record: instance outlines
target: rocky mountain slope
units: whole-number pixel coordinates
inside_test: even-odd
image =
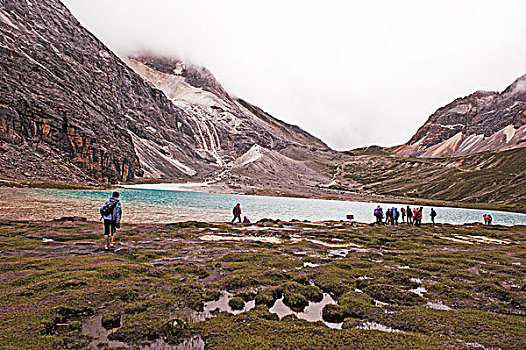
[[[261,179],[265,177],[269,179],[276,178],[279,173],[289,173],[293,168],[304,177],[300,183],[316,184],[326,179],[326,171],[311,161],[313,152],[323,153],[331,150],[322,141],[299,128],[276,119],[259,108],[243,100],[230,96],[207,68],[186,64],[178,59],[149,55],[128,58],[127,62],[130,67],[164,93],[177,107],[181,109],[193,124],[193,137],[198,141],[197,150],[202,157],[216,163],[217,167],[223,170],[222,177],[229,177],[236,174]],[[287,152],[293,148],[295,152]],[[255,173],[252,168],[258,169]]]
[[[231,97],[206,69],[191,66],[183,67],[181,62],[156,59],[130,60],[130,65],[154,84],[138,75],[82,26],[58,0],[27,1],[23,0],[9,0],[0,2],[0,156],[0,173],[1,177],[57,180],[86,183],[112,183],[143,178],[185,180],[197,178],[212,178],[227,171],[240,169],[260,160],[259,156],[248,161],[255,149],[289,163],[299,162],[299,173],[315,174],[309,178],[315,184],[330,175],[309,160],[309,151],[328,148],[324,143],[298,128],[279,121],[249,103]],[[299,151],[295,160],[281,153],[292,147]],[[235,161],[244,155],[245,161]]]
[[[416,133],[407,144],[392,149],[396,155],[428,157],[463,156],[485,151],[499,151],[526,146],[526,74],[518,79],[501,93],[493,92],[478,91],[466,97],[460,98],[437,110]]]
[[[463,157],[439,158],[402,157],[389,155],[380,150],[370,150],[352,151],[347,159],[340,164],[341,170],[336,178],[335,182],[339,188],[360,193],[368,193],[380,196],[399,197],[405,202],[410,202],[414,199],[421,204],[423,199],[463,203],[497,204],[503,209],[526,212],[526,146],[500,152],[485,152]]]
[[[0,131],[2,167],[0,172],[5,176],[49,179],[84,182],[90,181],[111,183],[141,177],[145,170],[141,160],[142,154],[139,146],[146,144],[158,150],[164,160],[162,171],[168,176],[188,176],[212,170],[212,166],[196,152],[191,123],[183,112],[167,99],[164,94],[144,81],[79,23],[58,0],[33,1],[11,0],[0,3],[0,88]]]

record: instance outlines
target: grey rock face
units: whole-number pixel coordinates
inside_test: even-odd
[[[257,145],[276,153],[294,146],[303,150],[328,148],[324,143],[297,127],[282,122],[246,102],[230,96],[206,68],[187,65],[177,60],[157,57],[141,57],[128,61],[144,78],[137,74],[82,26],[58,0],[27,1],[11,0],[0,3],[0,169],[0,175],[7,177],[98,183],[112,183],[146,177],[156,179],[167,178],[181,180],[192,178],[211,178],[232,167],[233,162]]]
[[[126,181],[143,175],[143,170],[134,140],[145,144],[177,162],[164,162],[165,175],[187,177],[199,172],[213,171],[213,166],[196,152],[190,124],[182,111],[167,99],[164,94],[143,80],[80,24],[58,0],[31,1],[11,0],[0,2],[0,141],[1,173],[6,176],[40,178],[107,182]],[[18,171],[34,159],[40,159],[41,168],[28,173]],[[192,170],[179,164],[192,163]]]
[[[526,146],[526,74],[518,79],[501,93],[478,91],[466,97],[460,98],[437,110],[416,133],[406,145],[395,148],[395,153],[402,155],[416,155],[426,157],[456,156],[467,155],[484,151],[497,151]]]

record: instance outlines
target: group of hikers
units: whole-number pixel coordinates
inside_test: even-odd
[[[113,250],[115,242],[116,229],[120,227],[122,212],[122,206],[119,200],[119,192],[113,192],[112,196],[106,201],[100,209],[100,214],[104,224],[104,250]],[[421,226],[423,215],[423,207],[415,208],[411,209],[410,206],[398,208],[394,207],[388,208],[385,215],[382,207],[379,204],[373,213],[376,219],[376,224],[381,225],[397,225],[400,218],[405,223],[416,226]],[[241,207],[238,202],[233,209],[233,216],[232,223],[234,223],[237,219],[239,223],[250,223],[250,220],[245,216],[241,220]],[[484,225],[491,225],[493,219],[490,214],[483,214]],[[430,217],[433,224],[435,224],[435,220],[437,213],[432,207],[430,213]]]
[[[399,211],[396,207],[388,208],[384,215],[383,209],[379,204],[373,213],[376,219],[376,224],[383,225],[389,224],[392,225],[397,225],[401,215],[402,222],[406,222],[411,225],[420,226],[422,222],[423,214],[423,207],[416,208],[412,209],[408,205],[406,208],[402,207]],[[435,224],[435,218],[437,215],[436,211],[431,207],[430,217],[433,224]]]

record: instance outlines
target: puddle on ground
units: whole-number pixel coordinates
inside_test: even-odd
[[[88,318],[84,323],[82,329],[82,334],[87,334],[93,337],[93,339],[90,343],[90,348],[97,349],[98,343],[107,343],[109,348],[122,347],[129,348],[130,344],[118,341],[108,339],[109,335],[119,327],[107,330],[102,326],[101,322],[103,315],[99,314]],[[147,346],[144,346],[139,349],[144,350],[204,350],[205,344],[201,337],[197,336],[185,340],[181,343],[177,345],[173,345],[166,343],[163,339],[159,339]]]
[[[90,342],[90,346],[97,349],[97,344],[101,342],[103,343],[107,343],[109,347],[127,346],[127,344],[122,342],[108,339],[108,335],[118,328],[116,328],[107,330],[102,326],[101,322],[103,315],[99,314],[91,317],[86,320],[83,324],[82,329],[82,333],[91,335],[94,339]]]
[[[346,257],[349,252],[349,249],[330,249],[327,253],[332,256],[343,257],[341,258]]]
[[[427,293],[427,289],[423,287],[419,286],[421,287],[414,288],[416,289],[411,289],[410,292],[414,293],[422,297],[423,297],[424,292],[425,293]]]
[[[430,308],[432,309],[441,310],[452,310],[452,308],[444,304],[440,301],[438,302],[434,302],[428,301],[426,305]]]
[[[362,325],[357,327],[358,329],[371,330],[376,330],[384,332],[403,332],[403,331],[396,329],[391,328],[381,324],[374,322],[364,322]]]
[[[233,297],[231,293],[224,291],[219,300],[206,302],[204,306],[204,311],[197,313],[196,318],[197,321],[202,321],[206,319],[214,316],[212,312],[216,310],[223,312],[227,312],[233,314],[238,314],[249,311],[255,307],[255,301],[253,300],[246,302],[243,309],[239,310],[234,310],[230,307],[229,302]]]
[[[303,267],[309,267],[314,268],[320,266],[319,264],[308,262],[304,262],[303,265]]]
[[[293,314],[300,318],[311,322],[322,321],[326,325],[331,328],[337,329],[341,329],[343,323],[335,323],[327,322],[322,319],[322,310],[325,305],[330,304],[338,304],[329,294],[325,293],[324,292],[322,301],[317,303],[313,302],[309,302],[308,306],[306,306],[303,312],[296,312],[294,311],[283,303],[283,298],[278,299],[274,304],[269,310],[269,312],[274,313],[278,315],[280,319],[287,315]]]
[[[375,299],[374,302],[376,307],[381,307],[388,306],[389,304]]]
[[[232,227],[232,229],[237,230],[244,230],[265,231],[272,230],[281,231],[300,231],[304,230],[304,228],[284,227],[274,227],[268,226],[270,227],[260,226],[244,226],[240,227]]]
[[[283,244],[287,241],[279,237],[267,236],[247,236],[224,234],[218,233],[216,234],[206,234],[199,237],[199,240],[213,242],[225,241],[248,242],[258,242],[274,244]],[[293,236],[288,244],[296,244],[305,241],[332,249],[329,250],[329,255],[338,256],[346,256],[350,249],[343,249],[346,248],[353,248],[353,251],[362,252],[368,251],[353,243],[330,243],[315,239],[297,236]]]
[[[511,244],[511,241],[505,240],[501,240],[487,237],[483,236],[471,236],[471,238],[478,241],[482,243],[491,244],[507,244],[505,245]]]
[[[249,241],[266,243],[277,244],[281,244],[284,242],[279,238],[275,237],[257,236],[240,236],[226,235],[222,235],[216,234],[218,235],[204,235],[199,237],[200,240],[207,241],[239,241],[237,242]]]
[[[360,248],[362,247],[358,245],[353,243],[331,243],[312,238],[301,237],[297,236],[293,236],[292,239],[292,243],[298,243],[302,241],[307,241],[317,245],[320,245],[329,248],[348,248],[352,247],[356,248]],[[338,240],[336,241],[342,241],[340,240],[336,239]]]
[[[452,241],[458,243],[460,243],[472,245],[477,243],[482,244],[503,244],[507,245],[512,243],[511,241],[505,240],[501,240],[487,237],[483,236],[468,236],[456,234],[453,234],[454,237],[441,237],[441,238]]]
[[[142,347],[141,350],[205,350],[205,343],[201,337],[196,336],[185,340],[181,343],[177,345],[171,345],[167,343],[163,340],[159,339],[148,346]]]
[[[461,239],[450,237],[439,237],[457,243],[459,243],[472,245],[475,243],[467,241]]]

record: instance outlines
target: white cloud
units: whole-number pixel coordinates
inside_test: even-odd
[[[82,23],[121,56],[138,49],[149,49],[165,54],[174,54],[209,68],[228,91],[259,106],[279,119],[299,125],[338,149],[348,149],[372,144],[393,145],[406,142],[432,112],[457,97],[466,95],[480,89],[501,90],[526,71],[526,44],[522,37],[526,30],[526,22],[522,18],[526,10],[525,1],[359,1],[335,0],[317,1],[297,0],[239,1],[99,0],[63,0]]]

